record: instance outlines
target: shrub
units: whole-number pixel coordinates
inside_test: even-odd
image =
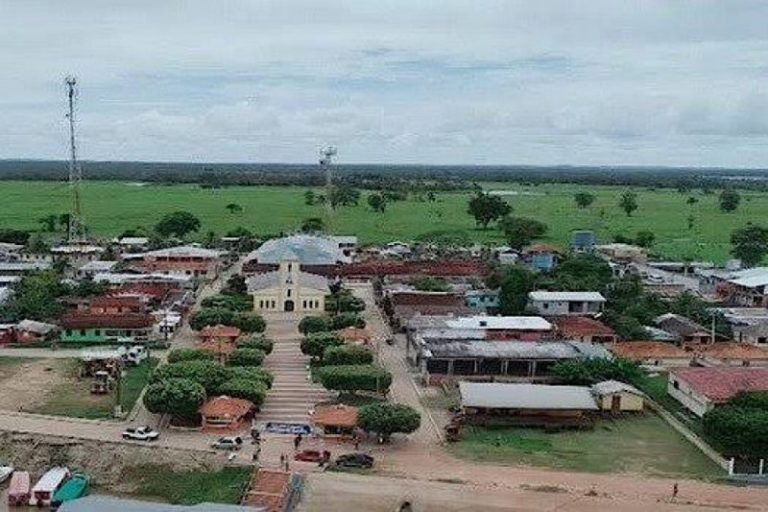
[[[205,307],[192,315],[189,321],[191,327],[195,330],[200,330],[207,326],[224,325],[235,326],[234,322],[235,312],[229,309],[218,307],[205,308]]]
[[[174,363],[183,361],[200,360],[214,360],[215,356],[213,352],[206,350],[187,348],[185,348],[171,350],[167,357],[168,363]]]
[[[253,335],[241,341],[237,345],[237,347],[240,348],[257,349],[263,351],[267,356],[271,353],[274,347],[274,342],[262,335]]]
[[[768,430],[768,410],[763,409],[730,405],[723,405],[708,412],[703,416],[702,423],[705,435],[723,450],[727,456],[746,457],[756,459],[768,456],[768,438],[765,434]]]
[[[238,348],[229,355],[227,362],[227,366],[259,366],[262,364],[265,357],[265,353],[259,349],[243,348]]]
[[[241,312],[234,314],[232,325],[239,328],[244,333],[263,332],[266,327],[266,323],[260,315],[250,312]]]
[[[360,312],[365,310],[365,303],[362,299],[355,297],[347,291],[342,291],[336,294],[327,295],[325,302],[325,311],[331,313],[356,312]]]
[[[331,318],[331,330],[337,330],[350,327],[364,328],[366,325],[365,320],[357,314],[349,312],[351,313],[341,313]]]
[[[387,392],[392,382],[392,377],[390,373],[381,367],[373,365],[343,365],[339,366],[325,366],[317,369],[316,374],[323,386],[327,389],[354,393],[358,391],[372,391],[382,393]]]
[[[149,384],[143,396],[143,402],[148,411],[158,414],[169,414],[173,416],[188,418],[196,416],[199,408],[206,399],[206,392],[203,386],[193,380],[180,378],[170,378]]]
[[[637,382],[644,374],[638,363],[626,359],[616,358],[611,360],[594,358],[583,360],[569,360],[555,364],[552,368],[552,374],[565,384],[576,385],[589,385],[606,380],[615,380],[628,383]]]
[[[344,341],[332,332],[320,332],[307,335],[301,342],[300,348],[303,354],[311,356],[314,359],[319,361],[323,358],[325,351],[328,347],[343,345]]]
[[[358,426],[362,429],[368,432],[374,432],[380,435],[384,440],[388,440],[393,433],[410,433],[415,431],[419,428],[421,421],[421,417],[418,411],[407,405],[384,402],[380,403],[367,405],[360,407],[358,413]]]
[[[201,385],[208,394],[214,393],[218,388],[227,378],[226,369],[221,363],[215,361],[201,360],[187,360],[173,363],[158,367],[152,374],[151,382],[155,383],[161,381],[171,379],[188,379]]]
[[[200,305],[204,308],[219,308],[228,309],[234,311],[245,312],[253,310],[253,300],[251,295],[222,294],[216,295],[203,299]]]
[[[220,394],[235,398],[239,398],[251,401],[254,405],[259,406],[262,404],[266,396],[267,388],[263,382],[242,378],[234,378],[224,382],[219,389]]]
[[[260,367],[238,366],[226,367],[226,380],[241,379],[248,380],[257,383],[262,383],[267,389],[271,388],[274,378],[272,374]]]
[[[325,348],[322,360],[325,365],[365,365],[372,364],[374,359],[372,352],[365,347],[354,345],[341,345],[339,346],[329,346]]]
[[[298,326],[299,331],[305,335],[313,333],[332,330],[330,317],[324,316],[308,316],[303,318],[302,319]]]

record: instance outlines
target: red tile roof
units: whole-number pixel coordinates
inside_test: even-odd
[[[221,325],[214,326],[205,326],[200,332],[200,336],[204,338],[235,338],[241,336],[241,330],[236,327]]]
[[[233,352],[236,348],[235,343],[226,342],[220,343],[216,341],[208,341],[197,344],[198,349],[212,352],[219,357],[220,355],[227,356]]]
[[[421,305],[438,306],[452,306],[459,307],[464,306],[464,299],[456,294],[450,293],[420,292],[398,292],[392,294],[391,298],[393,306],[417,306]]]
[[[549,321],[555,324],[557,330],[563,337],[600,336],[615,336],[615,331],[598,320],[592,318],[581,316],[560,316],[548,318]]]
[[[537,253],[554,253],[559,254],[562,252],[559,248],[552,245],[546,244],[534,244],[529,246],[524,249],[524,253],[528,254]]]
[[[367,329],[351,326],[346,328],[345,328],[338,331],[338,335],[344,340],[348,342],[364,343],[368,343],[371,338],[371,333]]]
[[[207,401],[200,407],[199,412],[202,416],[208,417],[225,418],[230,418],[236,420],[246,415],[254,408],[254,404],[247,400],[225,396],[218,396]]]
[[[99,296],[90,300],[90,308],[99,307],[105,308],[108,307],[121,307],[137,309],[142,308],[142,302],[140,298],[136,296]]]
[[[608,345],[609,350],[617,356],[632,360],[655,359],[691,359],[693,354],[682,349],[671,343],[656,341],[626,341]]]
[[[130,329],[147,328],[153,326],[153,319],[149,314],[140,313],[108,314],[72,313],[64,316],[61,321],[61,326],[66,329],[108,328],[125,328]]]
[[[338,404],[340,405],[320,406],[316,407],[312,416],[312,422],[317,425],[339,426],[348,427],[353,427],[357,425],[358,415],[358,409],[355,407]]]
[[[756,360],[768,359],[768,350],[757,346],[741,343],[717,343],[710,345],[699,346],[696,351],[705,356],[714,358],[723,359]]]
[[[764,368],[732,367],[713,367],[711,368],[682,368],[671,370],[671,374],[680,380],[684,381],[696,392],[703,395],[715,403],[725,403],[740,392],[768,391],[768,369]]]
[[[423,275],[434,276],[460,276],[464,277],[481,276],[485,271],[485,264],[478,260],[452,260],[430,261],[407,261],[374,260],[370,261],[348,264],[340,268],[340,275],[347,276]]]

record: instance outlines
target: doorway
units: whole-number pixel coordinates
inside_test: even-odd
[[[284,303],[284,311],[286,312],[290,312],[294,311],[295,307],[294,301],[292,300],[286,300]]]
[[[614,413],[619,413],[621,410],[621,396],[619,395],[613,395],[611,398],[611,412]]]

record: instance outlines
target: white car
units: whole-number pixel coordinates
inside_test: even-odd
[[[131,440],[146,441],[153,441],[159,439],[159,433],[148,426],[143,426],[139,427],[134,427],[128,428],[124,431],[122,435],[123,439]]]
[[[233,451],[241,449],[243,443],[242,438],[238,437],[222,437],[212,444],[212,447],[215,449],[228,450]]]

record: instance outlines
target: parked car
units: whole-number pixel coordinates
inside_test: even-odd
[[[125,361],[128,365],[136,366],[140,365],[143,361],[147,359],[148,355],[146,347],[140,345],[136,345],[131,347],[127,352],[124,357]]]
[[[222,437],[212,444],[213,449],[230,450],[240,450],[243,442],[241,437],[237,436],[229,436],[225,437]]]
[[[369,469],[373,466],[374,460],[372,456],[362,453],[353,453],[341,455],[336,459],[335,464],[337,467],[360,468]]]
[[[11,477],[12,473],[14,472],[14,468],[13,466],[5,465],[0,465],[0,483],[4,482]]]
[[[132,427],[128,428],[124,431],[122,435],[123,439],[131,440],[146,441],[153,441],[159,439],[159,433],[148,426],[142,426],[138,427]]]

